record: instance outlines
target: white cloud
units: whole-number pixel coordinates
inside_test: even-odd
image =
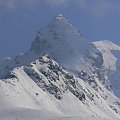
[[[45,4],[52,5],[50,6],[55,6],[63,4],[71,0],[0,0],[0,6],[11,8],[17,8],[19,6],[29,6],[40,5],[44,3]]]
[[[105,16],[105,15],[110,13],[113,12],[120,12],[119,9],[120,11],[120,7],[117,1],[116,3],[115,0],[113,3],[113,0],[76,0],[77,4],[79,5],[80,9],[89,13],[90,13],[96,17],[101,17]]]
[[[65,3],[65,2],[69,0],[44,0],[47,2],[52,5],[56,5]]]
[[[42,5],[46,5],[46,4],[52,7],[58,6],[62,7],[67,5],[67,6],[71,5],[68,3],[72,2],[70,3],[75,3],[74,5],[77,7],[81,8],[79,9],[84,11],[88,14],[90,14],[94,16],[100,18],[98,17],[102,17],[112,12],[119,12],[120,14],[120,5],[119,7],[120,2],[119,1],[111,0],[0,0],[0,8],[1,6],[4,7],[12,9],[10,8],[16,8],[20,6],[26,7],[27,8],[28,7],[32,9],[38,7],[42,7]]]

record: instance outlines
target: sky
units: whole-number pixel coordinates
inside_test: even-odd
[[[110,40],[115,43],[119,45],[120,45],[120,0],[0,0],[0,58],[6,57],[9,56],[13,56],[17,54],[22,52],[23,53],[29,50],[32,42],[35,38],[37,31],[42,28],[49,24],[55,16],[61,13],[74,25],[79,29],[81,33],[85,36],[86,40],[92,41],[101,40]]]

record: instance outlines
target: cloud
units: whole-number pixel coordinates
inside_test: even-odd
[[[30,2],[28,2],[28,1],[26,2],[26,0],[0,0],[0,6],[2,6],[2,7],[6,7],[6,8],[17,8],[18,6],[21,6],[21,5],[27,5],[27,4],[30,4],[30,3],[32,0],[30,0]],[[28,3],[27,3],[28,2]]]
[[[34,6],[38,6],[44,3],[45,4],[47,4],[51,6],[55,6],[54,7],[58,5],[61,5],[71,0],[0,0],[0,6],[8,8],[16,8],[20,6],[22,6],[27,7],[25,6],[29,7],[32,6],[32,7]]]
[[[65,3],[66,1],[70,1],[68,0],[45,0],[46,2],[52,5],[59,5]]]
[[[102,17],[112,12],[120,12],[120,5],[119,7],[120,1],[119,3],[114,1],[113,3],[113,0],[76,0],[76,2],[81,10],[85,11],[95,16],[96,17]]]
[[[11,9],[15,9],[19,7],[21,7],[33,9],[38,7],[42,7],[41,8],[45,5],[49,5],[51,7],[58,7],[58,6],[62,7],[68,5],[66,6],[71,6],[71,3],[74,3],[75,7],[79,7],[80,10],[84,11],[88,14],[90,14],[98,18],[103,17],[106,15],[111,13],[112,12],[119,12],[120,14],[120,5],[119,7],[120,1],[110,0],[0,0],[0,7],[3,7]]]

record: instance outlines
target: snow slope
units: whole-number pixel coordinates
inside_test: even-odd
[[[117,51],[119,54],[120,50],[120,46],[118,46],[114,44],[110,41],[104,40],[100,41],[94,42],[93,43],[97,49],[101,52],[103,56],[103,62],[104,60],[103,65],[103,66],[105,69],[109,69],[115,71],[116,69],[116,65],[117,67],[116,63],[118,61],[119,57],[120,56],[115,56],[114,53],[114,51]]]
[[[49,118],[57,120],[57,119],[61,119],[65,120],[68,119],[70,120],[74,118],[76,120],[80,119],[85,120],[90,119],[101,120],[111,120],[116,119],[116,120],[120,118],[119,100],[111,93],[106,89],[102,85],[101,83],[97,81],[97,85],[95,89],[90,86],[88,82],[85,82],[77,78],[66,71],[53,60],[50,58],[46,56],[44,56],[26,66],[17,67],[10,71],[10,72],[7,76],[7,78],[3,79],[0,80],[0,94],[1,98],[0,103],[1,104],[0,111],[0,119],[5,120],[8,118],[13,119],[18,119],[22,120],[26,119],[33,120],[33,118],[28,115],[32,113],[36,120],[41,120],[43,119],[48,120]],[[81,95],[84,94],[86,99],[85,101],[83,96]],[[48,114],[47,116],[44,114]]]

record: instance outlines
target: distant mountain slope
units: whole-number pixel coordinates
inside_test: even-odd
[[[120,98],[120,87],[119,89],[120,83],[120,73],[119,75],[120,71],[120,46],[116,45],[111,42],[106,40],[101,40],[103,41],[99,41],[93,42],[93,43],[96,49],[100,52],[101,56],[102,57],[98,59],[100,60],[100,59],[102,60],[101,65],[97,68],[99,68],[99,77],[100,77],[99,79],[108,87],[112,90],[113,90],[114,94]]]
[[[93,42],[93,43],[98,50],[102,53],[103,57],[103,62],[104,60],[103,65],[104,69],[109,69],[114,71],[115,69],[116,71],[117,64],[116,66],[116,62],[118,62],[119,58],[119,56],[117,56],[113,53],[116,52],[120,53],[120,46],[118,46],[114,44],[110,41],[104,40],[101,41],[99,41]]]

